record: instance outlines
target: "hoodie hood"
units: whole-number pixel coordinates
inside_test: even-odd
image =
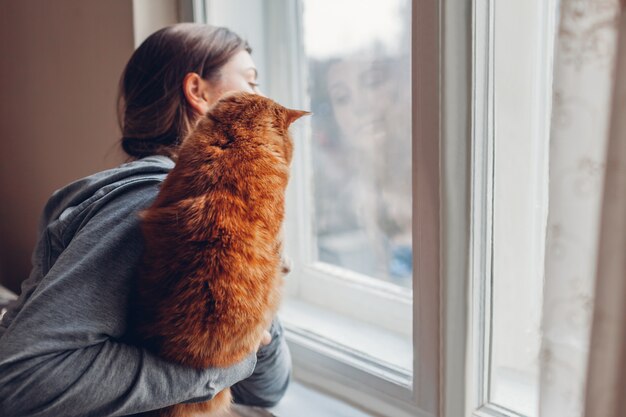
[[[127,183],[139,180],[155,178],[163,179],[175,164],[171,159],[165,156],[156,155],[129,162],[108,170],[102,171],[75,181],[62,188],[55,191],[44,208],[39,225],[40,234],[50,223],[57,221],[65,222],[75,213],[81,211],[80,209],[92,203],[109,192]]]

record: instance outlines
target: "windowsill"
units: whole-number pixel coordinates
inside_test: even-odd
[[[285,327],[289,330],[310,335],[316,338],[326,340],[345,350],[350,350],[368,358],[369,361],[377,362],[398,372],[409,376],[413,365],[413,356],[412,341],[409,337],[327,310],[294,298],[286,298],[283,302],[279,315]]]
[[[280,404],[271,410],[274,415],[278,417],[371,417],[371,415],[355,408],[346,403],[319,392],[300,383],[294,381],[287,392]]]
[[[357,409],[382,415],[407,416],[423,416],[430,415],[416,406],[414,398],[412,366],[412,343],[409,338],[379,327],[316,306],[299,299],[287,298],[283,302],[279,315],[285,329],[285,336],[293,357],[293,371],[295,379],[326,395],[321,398],[337,399],[351,405]],[[335,413],[325,414],[321,412],[314,414],[325,417],[339,415]],[[312,409],[316,411],[317,403],[312,403]],[[406,363],[411,363],[411,368],[406,368]]]
[[[277,406],[267,410],[261,408],[237,406],[233,407],[233,417],[373,417],[345,403],[306,386],[293,380],[285,396]]]

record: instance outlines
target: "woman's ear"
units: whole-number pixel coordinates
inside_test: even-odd
[[[189,105],[194,109],[197,114],[202,115],[206,114],[210,106],[211,100],[209,83],[200,77],[197,73],[191,72],[186,75],[183,80],[183,85],[182,85],[185,98]]]

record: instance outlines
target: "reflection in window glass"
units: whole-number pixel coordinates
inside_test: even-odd
[[[411,102],[410,71],[410,2],[406,0],[340,0],[304,0],[304,41],[307,57],[312,117],[313,178],[315,211],[314,224],[318,260],[410,288],[412,272],[411,213]]]

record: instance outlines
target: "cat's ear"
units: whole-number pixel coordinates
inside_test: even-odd
[[[312,113],[308,111],[289,109],[285,108],[285,119],[286,127],[288,127],[294,122],[301,117],[306,115],[310,115]]]

